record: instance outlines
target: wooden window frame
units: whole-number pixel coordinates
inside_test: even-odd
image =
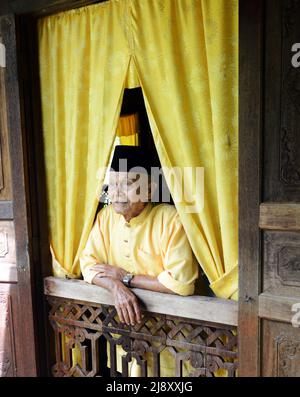
[[[9,89],[13,90],[9,99],[12,109],[15,105],[14,100],[20,95],[20,105],[19,114],[21,118],[22,131],[16,127],[9,145],[17,145],[16,156],[24,156],[24,162],[13,168],[13,176],[16,198],[21,197],[14,202],[14,211],[19,221],[15,238],[20,246],[18,261],[27,264],[22,286],[26,289],[26,296],[34,295],[35,305],[35,317],[44,318],[44,324],[40,324],[37,331],[37,344],[40,352],[45,352],[45,345],[51,356],[51,341],[46,327],[47,317],[43,293],[43,279],[50,275],[47,222],[47,211],[41,203],[45,202],[46,192],[42,189],[45,172],[42,159],[41,108],[39,96],[40,88],[36,76],[38,72],[37,51],[36,18],[99,2],[94,0],[31,0],[25,2],[20,0],[0,7],[0,14],[8,14],[15,16],[16,28],[16,38],[11,38],[12,43],[16,41],[18,62],[18,77],[12,74],[15,69],[10,72]],[[260,271],[261,250],[259,225],[259,207],[261,195],[261,110],[262,20],[264,0],[240,0],[239,5],[240,9],[239,56],[240,73],[239,94],[239,267],[239,375],[260,376],[260,360],[259,345],[260,327],[258,313],[258,296],[261,290]],[[32,372],[41,375],[50,374],[50,357],[46,360],[37,353],[39,364]],[[18,186],[20,175],[29,192],[24,195],[24,190],[19,194],[18,189],[24,189],[24,185]],[[31,231],[21,224],[25,213],[31,226]],[[33,291],[28,291],[28,285],[34,276],[35,286]],[[23,247],[27,244],[26,237],[30,235],[31,252]],[[26,211],[26,207],[30,209],[30,215]]]

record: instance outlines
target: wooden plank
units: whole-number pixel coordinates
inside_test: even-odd
[[[184,297],[176,295],[160,293],[134,288],[132,290],[139,299],[146,311],[162,314],[176,316],[222,324],[237,326],[237,317],[238,305],[235,301],[199,296],[190,296]],[[80,280],[69,280],[52,277],[47,277],[44,281],[44,292],[46,295],[69,299],[98,304],[114,305],[112,294],[105,289],[95,285],[92,285]]]
[[[263,0],[243,1],[239,3],[239,326],[239,376],[259,376],[260,370],[259,323],[257,297],[260,291],[260,244],[259,217],[261,166],[260,154],[261,148],[261,71],[262,61],[261,57],[262,39],[262,24]]]
[[[295,315],[296,311],[293,311],[293,305],[298,305],[298,310],[300,310],[300,297],[282,296],[278,296],[271,294],[266,293],[262,293],[259,297],[259,316],[262,318],[272,320],[280,321],[292,324],[294,315]]]
[[[288,230],[293,231],[295,230],[300,231],[300,203],[262,203],[260,206],[260,218],[259,225],[261,229],[278,230]]]
[[[9,155],[8,132],[7,107],[6,103],[5,80],[6,68],[0,66],[0,140],[1,144],[0,157],[0,200],[11,200],[12,196],[11,187],[11,180],[10,159]],[[3,40],[0,34],[0,42],[3,46]]]
[[[26,0],[28,1],[20,0],[14,1],[5,1],[0,4],[0,15],[11,14],[11,13],[18,14],[23,14],[30,13],[36,16],[44,16],[64,11],[69,9],[73,9],[96,3],[102,2],[108,0]]]
[[[54,339],[49,327],[48,316],[48,308],[44,299],[43,290],[43,278],[52,274],[51,257],[49,249],[48,210],[47,206],[46,179],[44,156],[43,136],[42,130],[39,75],[38,46],[36,20],[28,16],[17,17],[17,23],[19,31],[19,70],[22,77],[20,84],[20,95],[22,99],[23,105],[22,109],[25,122],[27,146],[27,165],[29,176],[29,182],[28,191],[30,196],[31,218],[32,248],[32,266],[34,270],[35,285],[36,315],[39,320],[35,327],[35,331],[37,346],[36,348],[39,361],[38,370],[39,376],[51,376],[51,363],[54,357]]]

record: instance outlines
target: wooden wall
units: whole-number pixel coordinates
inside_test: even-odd
[[[291,63],[293,54],[291,50],[293,43],[300,43],[300,0],[267,0],[240,3],[240,193],[240,289],[239,338],[240,376],[300,376],[300,333],[293,319],[296,313],[292,309],[300,310],[300,115],[300,68],[294,68]]]
[[[293,67],[291,63],[292,54],[291,50],[293,43],[300,43],[300,26],[299,22],[300,8],[300,1],[267,0],[265,10],[264,67],[263,156],[264,160],[263,167],[263,201],[260,212],[260,224],[262,231],[262,255],[263,259],[262,278],[262,295],[267,294],[270,304],[262,317],[262,364],[261,375],[266,376],[300,376],[300,335],[299,328],[293,327],[291,323],[293,317],[292,304],[300,301],[300,127],[300,68]],[[277,313],[276,304],[278,300],[283,302],[283,297],[290,300],[288,321],[282,322],[281,313]]]
[[[0,293],[0,376],[16,376],[16,349],[14,335],[14,329],[17,323],[18,310],[17,307],[17,283],[18,279],[16,263],[15,231],[12,210],[12,186],[10,166],[10,159],[8,139],[8,122],[5,83],[6,72],[4,67],[0,67],[0,201]],[[3,45],[3,37],[0,36],[0,41]]]
[[[26,156],[26,148],[24,144],[22,126],[17,58],[17,43],[14,16],[0,16],[0,40],[6,49],[5,60],[5,65],[0,67],[0,98],[1,102],[0,111],[0,376],[32,376],[36,374],[36,346],[34,325],[33,276],[30,259],[31,253],[30,226],[30,217],[28,203],[28,186]]]

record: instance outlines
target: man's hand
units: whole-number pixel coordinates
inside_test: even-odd
[[[120,282],[116,282],[112,291],[115,305],[120,321],[124,323],[124,322],[128,325],[134,325],[141,322],[141,314],[139,305],[137,297],[125,286]]]
[[[112,266],[107,264],[98,264],[93,266],[89,268],[93,270],[99,271],[98,277],[110,277],[116,280],[118,280],[122,281],[123,278],[128,272],[122,268],[116,266]]]

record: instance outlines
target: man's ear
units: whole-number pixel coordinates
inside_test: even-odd
[[[158,186],[159,185],[155,182],[151,181],[148,186],[149,198],[151,198],[156,190]]]

